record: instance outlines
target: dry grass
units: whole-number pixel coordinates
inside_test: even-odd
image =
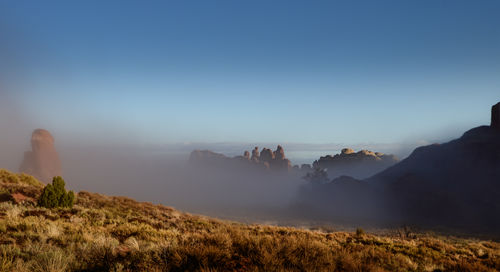
[[[0,169],[0,179],[3,183],[16,184],[23,184],[35,186],[39,187],[43,186],[43,184],[32,176],[23,173],[17,174],[4,169]]]
[[[0,203],[0,271],[495,271],[500,270],[500,244],[495,242],[418,234],[407,237],[399,236],[378,236],[358,231],[358,233],[313,231],[284,227],[274,227],[262,225],[247,225],[186,214],[165,206],[148,203],[140,203],[125,197],[112,197],[80,191],[73,209],[46,209],[27,204]],[[34,194],[39,193],[41,187],[19,184],[16,188],[0,179],[0,188],[7,188],[11,193],[17,190]]]

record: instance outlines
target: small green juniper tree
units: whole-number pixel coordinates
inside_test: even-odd
[[[47,184],[42,193],[38,201],[38,205],[42,207],[51,208],[60,207],[71,208],[73,205],[75,197],[73,191],[67,192],[65,188],[65,180],[61,177],[58,176],[53,178],[52,184]]]

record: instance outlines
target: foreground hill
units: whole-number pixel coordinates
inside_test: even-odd
[[[427,234],[416,234],[402,233],[398,236],[365,234],[360,230],[356,233],[316,231],[260,225],[247,225],[183,213],[165,206],[138,202],[125,197],[113,197],[87,192],[78,192],[76,204],[72,209],[49,209],[37,207],[34,202],[42,190],[42,185],[26,175],[18,175],[2,170],[0,174],[0,190],[3,201],[0,205],[0,271],[253,271],[457,271],[494,271],[500,269],[500,244],[496,242],[431,236]]]

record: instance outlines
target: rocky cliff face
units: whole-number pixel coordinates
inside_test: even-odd
[[[378,152],[374,152],[366,150],[363,150],[356,152],[352,149],[348,148],[344,148],[340,154],[324,156],[314,162],[313,167],[318,168],[327,169],[327,172],[330,178],[334,178],[345,175],[360,179],[361,178],[365,178],[375,174],[398,162],[398,159],[393,155],[388,155]]]
[[[52,135],[47,130],[41,129],[37,129],[32,133],[31,142],[31,146],[32,150],[25,152],[23,161],[21,164],[19,171],[25,173],[35,176],[38,179],[46,183],[50,182],[54,176],[62,176],[62,169],[59,157],[54,145],[55,141]]]

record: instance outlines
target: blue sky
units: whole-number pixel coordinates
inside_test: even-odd
[[[489,123],[489,107],[500,99],[500,1],[170,1],[0,1],[0,50],[3,92],[33,126],[47,128],[60,137],[81,137],[88,140],[119,141],[155,144],[186,142],[285,142],[319,144],[328,143],[392,143],[428,141],[458,136],[468,128]]]

